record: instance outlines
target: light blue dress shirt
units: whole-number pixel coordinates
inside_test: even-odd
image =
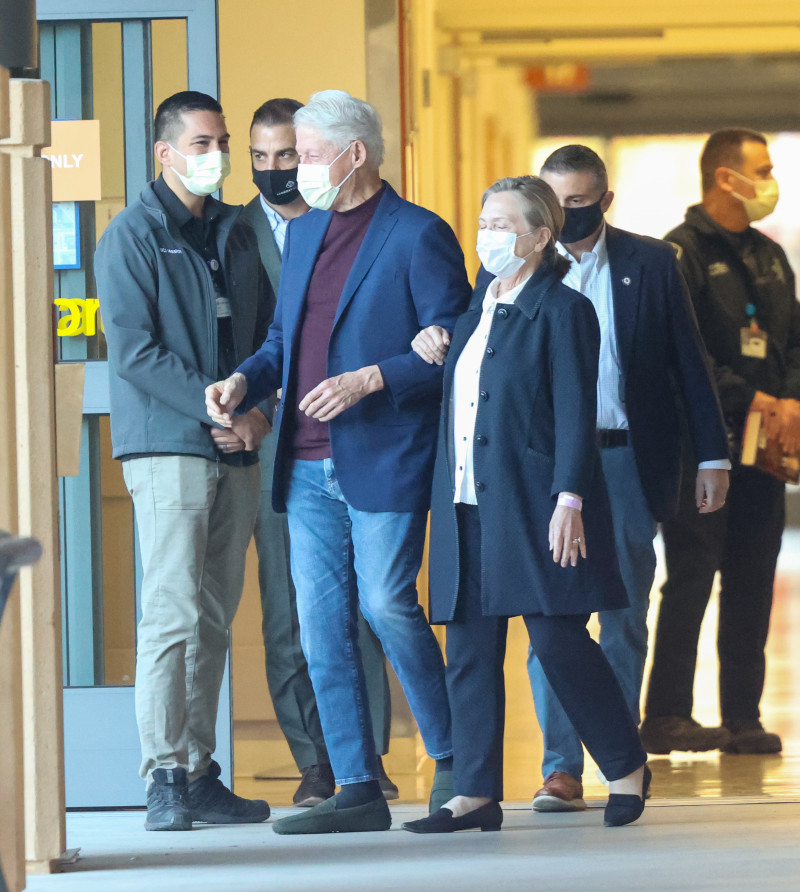
[[[268,219],[277,247],[282,256],[285,240],[287,227],[289,221],[281,217],[266,201],[262,195],[259,195],[262,207]]]

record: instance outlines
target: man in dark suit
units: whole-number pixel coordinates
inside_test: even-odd
[[[631,607],[600,613],[600,644],[616,673],[635,721],[639,723],[639,702],[648,641],[647,614],[656,561],[653,543],[657,523],[676,513],[680,474],[680,413],[684,413],[699,464],[694,489],[695,509],[706,515],[724,505],[730,465],[722,417],[689,297],[670,245],[607,226],[603,218],[613,199],[603,161],[589,147],[572,145],[559,148],[545,160],[540,176],[555,190],[566,216],[558,248],[572,263],[563,281],[592,300],[600,322],[601,342],[598,381],[598,444],[610,501],[620,568]],[[578,737],[548,683],[534,652],[529,654],[529,670],[536,708],[544,737],[543,786],[534,797],[533,808],[544,812],[585,809],[582,787],[583,751]],[[723,742],[720,730],[691,725],[695,750],[714,749]]]
[[[209,414],[224,425],[258,396],[282,388],[272,505],[288,512],[301,638],[318,704],[324,734],[340,793],[303,814],[286,818],[273,826],[280,833],[387,830],[392,820],[380,790],[355,618],[357,602],[382,644],[404,688],[430,756],[438,762],[431,805],[435,810],[452,792],[451,728],[441,653],[417,597],[416,582],[423,551],[442,384],[442,367],[429,365],[409,348],[419,330],[434,323],[450,330],[471,296],[460,248],[450,227],[434,214],[402,200],[379,176],[384,146],[376,109],[344,92],[331,90],[314,95],[308,105],[295,114],[301,195],[315,210],[291,222],[287,236],[277,308],[268,338],[251,363],[242,364],[232,376],[206,389]]]
[[[290,567],[289,531],[285,514],[277,514],[272,507],[272,473],[277,437],[271,432],[265,436],[260,453],[262,468],[261,500],[254,533],[259,563],[259,581],[263,618],[262,627],[266,656],[266,677],[276,716],[303,779],[292,799],[295,805],[309,807],[334,795],[335,784],[322,731],[316,701],[300,641],[294,590]],[[273,312],[279,287],[282,256],[288,223],[310,210],[297,189],[298,159],[292,115],[303,106],[294,99],[276,98],[264,103],[255,111],[250,130],[250,150],[254,182],[260,193],[245,207],[243,215],[256,233],[259,253],[270,284]],[[359,625],[369,703],[379,761],[380,783],[385,799],[397,799],[398,789],[385,774],[380,757],[388,752],[391,716],[390,695],[383,654],[376,637],[359,613]]]

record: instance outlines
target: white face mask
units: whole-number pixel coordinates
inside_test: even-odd
[[[174,171],[188,191],[197,196],[207,196],[218,190],[224,180],[229,174],[231,170],[229,153],[224,153],[218,150],[203,154],[185,156],[169,144],[172,150],[186,160],[187,172],[185,176],[180,173],[173,167]]]
[[[485,269],[490,273],[502,279],[512,276],[524,265],[526,257],[520,257],[515,254],[515,245],[518,238],[532,233],[530,232],[517,235],[515,233],[485,229],[479,229],[477,237],[477,253]]]
[[[328,210],[333,204],[342,186],[356,170],[355,166],[340,184],[335,186],[330,183],[330,167],[348,151],[351,146],[347,146],[329,165],[300,163],[298,167],[297,178],[297,186],[303,199],[310,207],[322,210]]]
[[[736,176],[753,186],[756,196],[752,198],[746,198],[735,192],[730,193],[735,197],[742,201],[749,220],[755,222],[767,216],[773,212],[779,199],[779,189],[777,180],[773,178],[765,180],[751,180],[736,171],[731,171]]]

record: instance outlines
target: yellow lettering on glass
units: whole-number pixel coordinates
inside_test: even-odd
[[[70,337],[80,335],[93,336],[96,332],[97,319],[99,306],[99,300],[91,298],[84,299],[80,298],[56,298],[53,303],[65,314],[59,317],[57,327],[57,336],[62,337]],[[100,317],[100,329],[104,332],[102,317]]]

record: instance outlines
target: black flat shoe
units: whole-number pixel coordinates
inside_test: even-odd
[[[652,778],[651,770],[646,764],[644,768],[642,795],[641,797],[634,794],[610,794],[604,814],[604,823],[606,827],[621,826],[628,824],[638,819],[643,812],[647,795]]]
[[[498,802],[492,801],[461,817],[454,817],[451,810],[443,807],[427,818],[403,823],[402,829],[416,833],[449,833],[462,830],[473,829],[479,829],[483,831],[496,831],[500,830],[503,818],[502,810]]]

